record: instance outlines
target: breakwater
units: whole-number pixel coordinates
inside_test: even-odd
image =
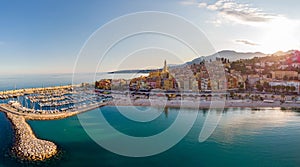
[[[46,159],[50,158],[56,154],[57,152],[57,146],[52,142],[36,138],[36,137],[33,132],[29,125],[27,123],[24,117],[9,113],[6,112],[6,114],[7,118],[11,121],[13,128],[15,132],[15,142],[12,151],[17,157],[23,160],[36,161],[42,161]]]
[[[52,120],[61,119],[69,117],[104,106],[107,104],[105,103],[96,104],[80,108],[73,112],[68,112],[53,114],[41,114],[23,113],[19,112],[14,108],[7,104],[0,105],[0,111],[4,112],[11,123],[13,127],[14,131],[15,142],[11,152],[17,157],[22,160],[37,161],[42,161],[50,158],[55,155],[56,155],[57,151],[57,146],[52,142],[44,140],[38,139],[33,132],[31,128],[27,123],[26,120]]]

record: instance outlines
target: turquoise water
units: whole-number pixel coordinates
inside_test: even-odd
[[[300,113],[294,111],[275,109],[266,109],[256,110],[236,108],[213,114],[222,114],[219,124],[211,136],[203,143],[198,143],[198,137],[204,121],[207,116],[207,111],[186,110],[186,114],[193,114],[193,112],[198,112],[198,116],[194,125],[187,135],[176,145],[172,148],[160,154],[148,157],[138,158],[133,158],[121,156],[110,152],[97,145],[85,132],[76,116],[62,120],[48,121],[29,121],[29,123],[38,137],[53,141],[58,144],[62,152],[60,156],[57,160],[40,165],[59,166],[166,166],[300,166],[300,160],[299,156],[300,150]],[[97,113],[101,111],[111,125],[123,133],[135,136],[147,136],[159,133],[171,125],[177,116],[179,109],[170,109],[166,110],[146,107],[139,107],[138,111],[145,112],[161,113],[159,117],[151,122],[143,123],[135,122],[126,118],[118,112],[117,108],[108,106],[85,113],[89,117],[97,118]],[[0,115],[1,131],[0,139],[1,143],[1,148],[6,148],[9,143],[7,136],[10,136],[11,132],[9,125],[1,113]],[[0,162],[1,166],[14,166],[21,165],[8,157],[1,156]],[[105,132],[97,135],[103,136],[118,137]],[[131,111],[130,107],[121,107],[121,109]],[[102,128],[95,126],[92,121],[90,125],[94,128]]]
[[[198,143],[198,138],[204,122],[208,115],[207,111],[184,110],[185,114],[193,114],[198,113],[195,123],[187,135],[176,145],[170,149],[160,154],[148,157],[140,158],[133,158],[121,156],[110,152],[101,147],[89,137],[81,125],[77,116],[61,120],[49,121],[28,121],[39,138],[46,139],[54,142],[60,147],[60,154],[52,160],[48,162],[40,164],[29,164],[29,166],[67,166],[133,166],[157,166],[161,167],[170,166],[300,166],[300,113],[295,111],[290,111],[278,109],[266,109],[256,110],[236,108],[227,110],[222,113],[213,113],[212,115],[222,114],[221,120],[212,135],[203,143]],[[122,110],[132,114],[137,114],[133,112],[151,113],[155,114],[160,113],[159,117],[152,121],[145,123],[134,122],[129,120],[119,113],[116,108],[108,106],[82,114],[85,116],[92,118],[89,128],[93,129],[102,129],[95,123],[99,123],[98,115],[101,111],[105,117],[113,127],[122,132],[134,136],[147,136],[156,134],[162,132],[172,124],[176,118],[179,111],[178,109],[170,109],[166,110],[147,107],[140,107],[135,111],[128,107],[121,107]],[[72,74],[55,74],[53,75],[18,75],[10,76],[6,75],[0,76],[0,90],[4,90],[16,88],[49,86],[67,84],[72,82]],[[9,151],[12,141],[12,132],[11,127],[4,114],[0,112],[0,166],[10,167],[17,166],[28,166],[28,164],[22,164],[9,156]],[[75,78],[76,82],[90,82],[94,79],[92,74],[86,75],[83,74]],[[119,137],[104,131],[96,135],[115,138]],[[104,78],[108,75],[101,75],[96,78]],[[131,77],[126,74],[119,77]]]

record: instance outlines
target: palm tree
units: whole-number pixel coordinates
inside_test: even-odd
[[[291,86],[291,92],[293,92],[297,89],[296,88],[295,86]]]
[[[279,92],[281,87],[280,85],[276,85],[275,88],[275,92]]]
[[[275,93],[276,89],[276,86],[273,86],[271,87],[274,93]]]
[[[239,100],[242,99],[242,95],[238,95]]]
[[[275,98],[275,96],[273,95],[271,97],[273,101]]]
[[[283,93],[281,96],[281,100],[285,101],[285,95]]]
[[[280,85],[280,92],[285,92],[285,86],[284,85]]]
[[[292,98],[292,102],[293,100],[295,103],[296,99],[296,96],[293,96]]]
[[[287,93],[289,93],[291,89],[291,86],[286,86],[285,88]]]

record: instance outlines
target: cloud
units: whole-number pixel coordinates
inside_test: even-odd
[[[189,5],[196,5],[199,3],[195,0],[183,0],[185,1],[181,1],[180,4],[188,6]]]
[[[241,24],[258,23],[263,23],[268,22],[281,16],[274,14],[265,12],[258,8],[254,7],[250,4],[242,3],[238,3],[233,0],[219,0],[214,3],[210,4],[205,2],[199,2],[195,4],[195,0],[193,4],[191,3],[188,5],[194,5],[200,8],[204,8],[209,10],[218,12],[218,16],[219,16],[218,20],[223,19],[236,22]],[[185,1],[186,3],[189,1]]]
[[[201,2],[203,3],[200,3],[199,2],[198,7],[202,8],[207,7],[207,3]]]
[[[251,42],[247,40],[235,40],[235,42],[240,43],[247,45],[254,46],[258,46],[259,44]]]

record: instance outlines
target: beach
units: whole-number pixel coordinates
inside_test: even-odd
[[[243,108],[258,108],[271,107],[294,108],[300,108],[300,103],[295,102],[283,103],[279,102],[281,101],[271,101],[273,102],[265,101],[256,101],[248,99],[246,100],[233,100],[217,99],[217,97],[214,101],[199,99],[201,98],[191,98],[191,97],[183,99],[172,99],[168,100],[166,97],[154,98],[144,99],[146,98],[131,99],[130,97],[122,96],[118,95],[116,96],[112,95],[114,96],[113,100],[108,103],[108,105],[119,106],[149,106],[162,107],[185,108],[197,109],[214,108],[223,108],[221,107],[228,108],[240,107]],[[213,104],[218,104],[216,105]]]

